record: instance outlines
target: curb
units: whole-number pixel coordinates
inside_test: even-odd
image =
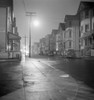
[[[0,59],[0,63],[3,62],[17,62],[22,60],[16,59]]]

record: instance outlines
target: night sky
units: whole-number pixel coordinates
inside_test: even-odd
[[[32,12],[36,12],[36,15],[38,16],[33,16],[32,20],[36,17],[38,18],[40,22],[40,26],[38,27],[34,27],[33,25],[31,29],[32,39],[32,43],[38,41],[39,41],[39,39],[43,37],[47,34],[51,34],[52,29],[58,29],[58,26],[60,22],[64,22],[64,18],[66,14],[71,14],[69,15],[76,14],[77,10],[78,10],[79,4],[81,0],[14,0],[14,13],[17,19],[16,18],[17,22],[18,30],[21,37],[22,37],[22,43],[24,43],[24,38],[23,38],[26,34],[27,38],[29,35],[29,17],[27,17],[25,12],[29,12],[28,11]],[[82,0],[85,1],[87,0]],[[28,40],[27,43],[28,45]]]

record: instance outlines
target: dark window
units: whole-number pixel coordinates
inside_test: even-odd
[[[89,39],[90,43],[91,45],[92,43],[92,38]]]
[[[69,48],[71,48],[71,41],[69,41]]]
[[[86,12],[81,12],[80,15],[80,19],[84,19],[84,13]]]
[[[93,10],[93,17],[94,15],[94,8]]]
[[[85,39],[85,46],[87,46],[87,39]]]
[[[66,33],[64,33],[64,38],[66,38]]]
[[[70,20],[69,22],[69,26],[70,28],[72,24]]]
[[[85,18],[89,18],[89,11],[87,9],[85,12]]]
[[[88,32],[89,30],[89,24],[86,24],[85,27],[85,32]]]
[[[72,32],[71,34],[71,29],[69,32],[69,38],[71,38]]]
[[[81,32],[83,32],[83,26],[81,26],[80,31]]]
[[[64,42],[64,44],[64,50],[66,47]]]

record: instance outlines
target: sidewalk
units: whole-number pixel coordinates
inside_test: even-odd
[[[0,57],[0,63],[3,62],[10,62],[21,61],[19,59],[13,58],[14,59],[11,58],[7,59],[9,58],[1,59]]]
[[[56,99],[57,100],[68,100],[63,98],[70,98],[75,96],[74,91],[76,92],[77,88],[78,85],[75,82],[71,77],[68,77],[68,79],[64,79],[62,75],[65,75],[65,73],[61,71],[52,69],[52,68],[47,69],[43,71],[42,72],[37,69],[40,68],[40,70],[43,69],[44,65],[43,67],[39,62],[35,61],[34,62],[35,65],[32,64],[31,61],[31,60],[24,63],[22,64],[26,67],[24,67],[24,75],[25,73],[24,80],[25,84],[23,88],[19,89],[18,90],[11,93],[0,98],[0,100],[54,100],[55,97]],[[73,90],[72,95],[70,92],[71,96],[66,96],[68,95],[67,90],[67,89],[72,90]],[[64,94],[66,95],[61,96],[62,92],[66,93]],[[34,67],[38,65],[38,67],[39,68]],[[65,90],[66,88],[66,92]]]

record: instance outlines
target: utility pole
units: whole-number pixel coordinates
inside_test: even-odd
[[[26,52],[27,48],[26,50],[27,46],[26,47],[27,43],[27,39],[28,37],[26,35],[23,37],[24,41],[24,45],[25,55],[26,57]]]
[[[26,55],[26,34],[25,36],[25,57]]]
[[[36,14],[36,12],[26,12],[26,16],[29,16],[30,17],[29,26],[29,57],[31,57],[31,26],[32,16]]]

